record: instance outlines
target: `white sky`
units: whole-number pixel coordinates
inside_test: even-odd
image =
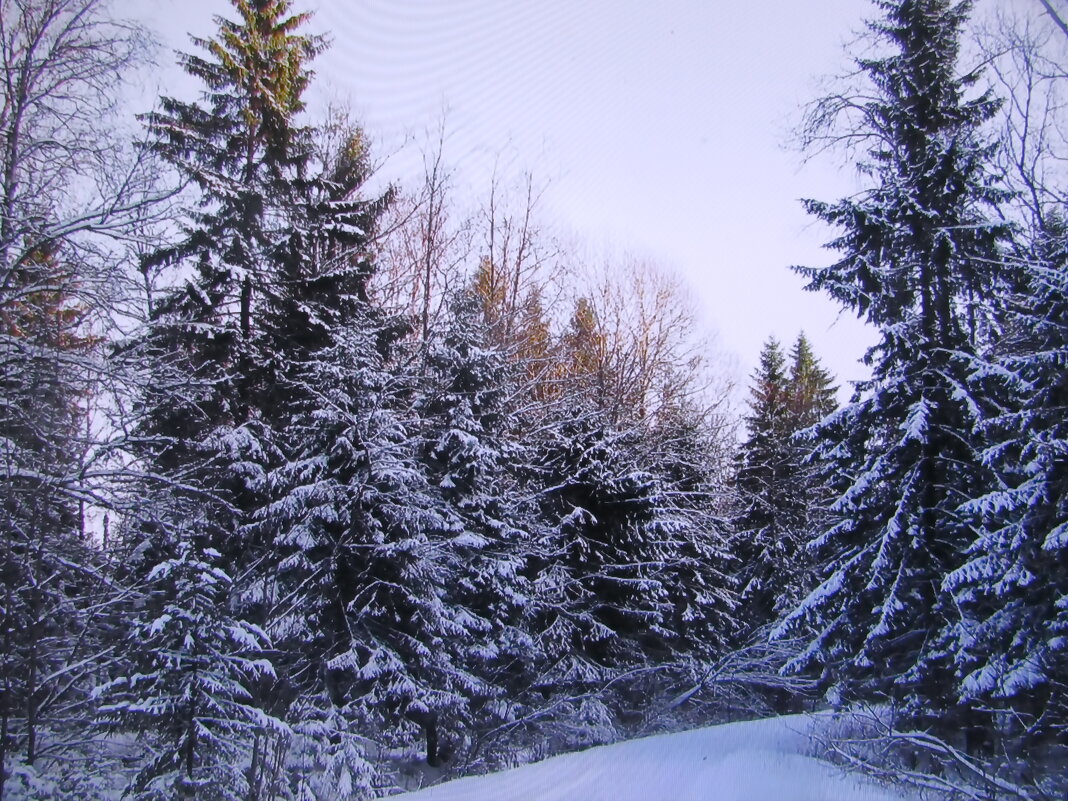
[[[548,184],[544,217],[593,243],[639,254],[679,271],[687,280],[722,349],[735,357],[737,377],[747,384],[764,339],[773,333],[788,345],[803,328],[817,353],[841,382],[862,377],[865,369],[857,360],[874,335],[825,297],[802,291],[803,280],[787,269],[790,264],[823,265],[833,256],[819,247],[832,233],[804,215],[798,198],[834,199],[852,190],[853,175],[829,158],[802,167],[800,155],[785,146],[801,104],[819,95],[818,79],[847,65],[842,48],[871,8],[864,0],[658,0],[296,0],[295,8],[315,10],[310,30],[329,33],[334,46],[313,64],[318,76],[311,97],[313,108],[333,99],[347,101],[385,154],[402,140],[434,128],[447,107],[447,159],[459,167],[471,192],[485,193],[492,164],[501,161]],[[119,0],[119,10],[133,9],[156,30],[167,48],[189,49],[185,33],[211,34],[213,13],[230,13],[225,0]],[[188,97],[191,90],[164,51],[157,79],[164,92]],[[386,169],[413,162],[402,153]]]

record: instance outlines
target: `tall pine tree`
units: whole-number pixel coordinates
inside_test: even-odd
[[[859,385],[852,403],[817,426],[818,448],[828,484],[837,497],[830,508],[835,518],[815,542],[822,555],[823,582],[790,616],[779,631],[805,623],[810,645],[795,659],[794,667],[821,666],[847,698],[888,698],[906,702],[914,710],[935,708],[953,698],[953,669],[946,649],[932,645],[957,615],[952,600],[940,587],[972,538],[956,508],[983,486],[983,471],[973,450],[979,410],[968,362],[979,346],[985,316],[984,299],[998,288],[998,244],[1006,229],[993,221],[992,209],[1003,197],[988,169],[992,150],[980,133],[998,106],[988,93],[967,97],[978,76],[956,74],[960,32],[972,3],[943,0],[878,0],[883,17],[868,25],[883,51],[856,63],[872,86],[871,96],[855,102],[826,101],[820,108],[825,116],[856,109],[860,115],[849,132],[868,141],[867,159],[862,166],[872,185],[858,196],[834,203],[806,201],[806,210],[842,231],[830,244],[842,257],[827,268],[799,268],[813,290],[823,290],[873,325],[881,337],[866,357],[874,375]]]
[[[780,588],[773,582],[796,549],[791,521],[799,512],[793,479],[794,451],[790,438],[795,430],[792,419],[785,361],[779,341],[771,337],[762,348],[759,367],[753,377],[749,415],[746,419],[748,436],[741,448],[737,483],[743,508],[735,524],[739,532],[736,538],[735,552],[739,561],[741,598],[743,613],[751,622],[749,627],[767,622],[773,618],[776,602],[781,596]]]
[[[293,217],[310,152],[309,131],[295,119],[303,107],[301,96],[310,76],[305,63],[321,49],[321,39],[295,33],[308,15],[289,15],[289,0],[234,1],[238,22],[218,17],[219,33],[210,40],[193,39],[206,54],[181,56],[182,66],[206,86],[202,104],[162,98],[162,110],[147,117],[155,151],[192,188],[178,241],[149,255],[145,270],[176,269],[179,283],[156,302],[145,331],[123,351],[147,372],[138,441],[149,473],[168,477],[213,499],[204,505],[214,547],[235,564],[250,554],[243,529],[252,511],[264,502],[264,474],[274,447],[262,413],[273,378],[263,369],[274,361],[261,352],[268,299],[286,287],[283,265],[291,246]]]
[[[460,292],[451,300],[444,330],[431,338],[425,389],[417,405],[424,434],[423,457],[431,483],[436,487],[458,533],[449,542],[451,555],[449,603],[468,615],[468,635],[449,644],[455,663],[473,678],[468,687],[469,704],[462,719],[451,721],[455,739],[473,742],[479,731],[513,722],[520,712],[520,698],[536,646],[527,626],[532,587],[524,572],[532,546],[530,502],[525,503],[517,469],[525,460],[527,451],[516,436],[517,397],[520,391],[517,376],[523,365],[510,365],[508,354],[490,341],[492,336],[481,298],[473,292]]]
[[[835,408],[835,390],[829,373],[821,367],[802,332],[791,349],[789,367],[776,339],[766,341],[751,390],[750,415],[746,418],[747,438],[742,444],[736,482],[742,509],[733,522],[736,530],[734,552],[739,563],[741,616],[745,635],[776,620],[796,605],[810,588],[812,566],[804,546],[814,523],[813,510],[818,500],[819,482],[807,460],[811,445],[802,434]]]
[[[833,378],[829,371],[820,364],[813,351],[806,335],[801,331],[791,349],[790,357],[789,394],[788,403],[798,431],[806,429],[819,422],[837,407],[836,395],[837,391]]]
[[[366,787],[373,773],[364,756],[367,737],[357,737],[346,669],[336,667],[336,660],[344,661],[354,645],[346,605],[355,591],[355,577],[361,568],[360,537],[351,500],[363,492],[366,465],[384,432],[397,423],[390,415],[395,400],[385,366],[406,326],[369,302],[368,284],[376,267],[371,244],[378,232],[378,220],[393,196],[390,190],[377,197],[366,194],[365,184],[371,173],[370,156],[362,130],[340,117],[315,131],[304,178],[294,186],[286,219],[288,225],[273,284],[266,286],[255,344],[262,382],[255,396],[263,429],[269,433],[276,459],[267,467],[263,504],[255,510],[247,531],[262,553],[245,596],[275,643],[278,680],[269,690],[273,711],[287,718],[299,735],[292,756],[301,798],[320,798],[334,787]],[[264,731],[264,749],[284,747]],[[264,757],[256,769],[262,772],[268,762]]]
[[[108,721],[133,731],[161,755],[182,755],[181,771],[169,757],[148,766],[139,790],[148,795],[176,791],[180,796],[233,797],[256,791],[252,772],[244,783],[228,781],[223,769],[253,750],[254,734],[281,725],[267,711],[262,686],[274,673],[264,654],[268,644],[261,625],[263,603],[249,593],[271,543],[257,539],[252,515],[267,501],[267,471],[279,461],[278,446],[263,413],[271,380],[260,367],[272,363],[260,351],[268,298],[278,293],[309,153],[309,131],[297,121],[309,75],[306,62],[322,48],[322,39],[297,33],[308,15],[290,13],[289,0],[233,0],[237,21],[219,17],[216,37],[193,40],[204,54],[181,56],[183,68],[206,87],[200,103],[163,98],[161,111],[147,116],[154,151],[190,187],[192,206],[186,208],[177,242],[148,256],[145,272],[174,267],[180,282],[153,307],[144,332],[120,349],[121,358],[142,377],[133,449],[143,468],[140,511],[127,524],[129,577],[141,592],[126,650],[136,678],[109,685]]]

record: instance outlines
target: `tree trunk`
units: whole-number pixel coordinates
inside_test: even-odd
[[[438,722],[437,712],[416,712],[410,711],[405,713],[405,717],[423,728],[426,740],[426,763],[432,767],[439,767],[442,761],[442,756],[439,749]]]
[[[251,327],[251,303],[252,291],[251,276],[246,275],[243,280],[241,293],[240,308],[240,322],[242,338],[246,340],[250,337]]]
[[[196,732],[196,714],[193,702],[189,704],[188,722],[184,745],[184,761],[185,779],[181,781],[178,790],[178,801],[195,798],[194,781],[195,759],[197,741]]]
[[[262,757],[261,752],[261,735],[259,731],[254,736],[254,745],[247,776],[249,790],[248,795],[248,801],[256,801],[258,793],[259,775],[262,773],[261,766]]]
[[[431,714],[424,725],[426,740],[427,764],[432,767],[439,767],[441,763],[439,752],[437,721],[437,714]]]

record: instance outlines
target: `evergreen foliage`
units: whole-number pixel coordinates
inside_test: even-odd
[[[562,424],[539,451],[541,469],[546,477],[542,503],[548,541],[547,562],[536,579],[550,600],[539,610],[546,618],[535,624],[542,634],[543,664],[534,686],[551,696],[577,695],[574,713],[584,723],[586,744],[614,738],[622,723],[615,714],[627,705],[615,694],[626,691],[626,686],[613,687],[615,698],[598,693],[627,672],[650,667],[656,658],[668,655],[667,591],[656,570],[662,566],[655,549],[659,531],[666,523],[658,506],[659,488],[654,476],[634,469],[632,435],[614,430],[595,413]]]
[[[817,456],[826,466],[823,474],[834,495],[832,524],[815,542],[822,556],[822,583],[779,628],[784,632],[804,621],[811,641],[793,667],[821,666],[848,698],[896,698],[916,713],[934,710],[955,698],[952,661],[932,636],[955,622],[955,604],[940,585],[971,541],[971,531],[956,509],[983,486],[987,470],[975,457],[975,430],[980,420],[981,393],[969,365],[982,344],[988,316],[983,299],[1001,290],[998,243],[1007,231],[993,216],[993,208],[1004,196],[987,170],[992,146],[983,140],[981,130],[998,108],[990,94],[966,97],[977,76],[956,76],[959,35],[971,3],[936,0],[879,1],[882,18],[869,26],[887,52],[857,62],[874,87],[874,96],[861,102],[859,128],[849,132],[869,142],[864,170],[873,183],[862,195],[834,203],[807,201],[808,212],[843,231],[831,244],[842,258],[827,268],[798,268],[810,280],[809,289],[824,291],[875,326],[881,338],[867,356],[873,378],[859,384],[852,403],[816,426]]]
[[[819,422],[837,408],[836,393],[833,376],[823,367],[815,356],[807,338],[802,331],[791,348],[790,359],[789,390],[788,405],[795,420],[795,425],[799,431],[809,428]]]
[[[965,751],[991,750],[970,735],[997,734],[1007,755],[1055,747],[1066,736],[1068,648],[1068,383],[1068,224],[1050,202],[1031,241],[1007,227],[987,129],[999,104],[956,66],[970,0],[878,0],[870,50],[855,63],[866,91],[817,103],[809,132],[860,147],[866,190],[839,202],[806,201],[807,211],[836,229],[834,264],[797,271],[879,332],[865,362],[873,369],[845,408],[803,333],[788,350],[769,338],[752,379],[745,438],[738,449],[711,397],[681,287],[640,261],[584,284],[535,222],[532,182],[516,215],[494,194],[482,219],[451,223],[439,153],[426,180],[425,207],[377,184],[366,134],[339,114],[315,126],[304,116],[311,61],[326,45],[288,0],[230,0],[231,13],[179,63],[204,91],[196,102],[163,97],[140,158],[174,183],[173,206],[139,206],[112,197],[106,210],[71,211],[74,177],[109,159],[87,107],[108,107],[132,45],[113,29],[78,28],[98,13],[97,0],[25,0],[4,11],[0,148],[0,739],[0,797],[314,801],[373,797],[430,780],[751,709],[793,711],[798,687],[820,683],[834,703],[883,703],[934,730],[963,729]],[[45,103],[17,78],[19,59],[72,83]],[[39,24],[42,43],[83,31],[42,57],[25,40]],[[141,255],[91,243],[97,224]],[[128,277],[145,284],[144,319],[137,320]],[[462,251],[483,233],[484,253]]]
[[[535,646],[526,626],[532,589],[524,573],[533,545],[531,532],[523,525],[531,520],[530,509],[524,507],[520,477],[514,466],[525,460],[525,448],[514,438],[516,382],[506,355],[493,347],[482,301],[475,293],[462,292],[453,299],[443,335],[432,343],[428,354],[429,384],[418,406],[424,429],[424,458],[431,484],[437,487],[459,533],[452,541],[456,561],[451,567],[449,603],[468,611],[469,636],[452,644],[457,663],[481,682],[472,688],[472,714],[478,714],[481,726],[507,724],[514,716],[525,667]]]
[[[729,635],[734,603],[726,576],[728,561],[721,524],[707,508],[707,484],[688,467],[681,451],[652,459],[645,454],[642,438],[636,431],[616,428],[595,408],[557,423],[538,446],[535,468],[539,474],[543,551],[535,566],[534,580],[540,603],[533,622],[540,646],[540,666],[531,686],[548,697],[562,699],[561,736],[574,745],[605,741],[633,729],[642,719],[640,698],[659,697],[677,682],[698,680],[708,659],[719,651]]]
[[[962,504],[961,512],[971,522],[975,535],[958,567],[944,581],[962,615],[948,637],[960,678],[960,697],[969,704],[1011,712],[1010,737],[1019,738],[1015,747],[1021,755],[1043,742],[1063,742],[1068,700],[1062,680],[1066,666],[1068,575],[1065,531],[1068,527],[1068,479],[1063,458],[1068,432],[1065,422],[1066,389],[1064,367],[1068,346],[1068,295],[1065,226],[1054,213],[1029,255],[1019,266],[1019,280],[1004,312],[1005,335],[986,360],[975,363],[975,372],[986,377],[991,389],[986,398],[992,409],[983,424],[981,462],[992,470],[992,482],[983,494]]]
[[[263,729],[283,730],[284,723],[265,714],[254,702],[254,686],[274,673],[266,651],[269,642],[260,628],[233,618],[228,609],[231,579],[219,565],[222,555],[198,542],[196,516],[174,549],[175,557],[158,562],[145,580],[150,587],[149,607],[136,618],[129,635],[133,641],[126,674],[99,688],[106,701],[100,708],[102,719],[138,733],[141,745],[150,755],[132,787],[136,799],[200,798],[225,801],[248,798],[247,774],[233,768],[248,763],[252,730]]]
[[[218,18],[220,32],[214,39],[194,41],[206,54],[181,57],[186,72],[206,84],[203,104],[163,98],[160,111],[146,117],[158,156],[196,189],[196,208],[188,210],[178,242],[153,252],[142,265],[146,272],[170,266],[189,269],[182,285],[168,292],[151,310],[151,320],[141,339],[129,346],[132,356],[169,373],[146,385],[140,436],[154,472],[186,481],[217,499],[218,516],[213,544],[229,561],[248,554],[242,531],[252,510],[264,501],[264,477],[277,448],[256,406],[269,383],[259,368],[272,362],[257,349],[265,299],[255,300],[254,289],[267,296],[287,277],[279,268],[294,235],[288,226],[310,154],[309,131],[295,122],[308,76],[305,62],[321,49],[321,40],[293,33],[308,15],[289,15],[289,2],[235,2],[239,22]]]
[[[807,458],[812,446],[804,439],[807,430],[836,408],[835,392],[830,375],[817,361],[803,332],[791,349],[789,370],[779,344],[773,337],[766,341],[752,385],[746,440],[741,445],[736,481],[741,509],[734,521],[735,533],[734,553],[739,563],[741,616],[746,634],[775,621],[792,608],[812,589],[811,575],[813,566],[804,546],[819,521],[814,511],[820,502],[818,481]]]
[[[565,395],[546,381],[556,350],[537,289],[511,289],[506,303],[485,259],[474,275],[473,293],[459,293],[440,326],[424,319],[418,351],[406,339],[413,326],[377,305],[372,291],[379,220],[393,193],[367,198],[368,156],[360,130],[342,123],[315,130],[298,124],[306,66],[322,42],[298,32],[305,19],[282,2],[236,2],[238,22],[219,19],[220,33],[182,64],[209,87],[203,105],[164,99],[162,111],[148,118],[158,154],[197,190],[178,243],[154,251],[145,270],[179,267],[187,277],[160,298],[142,335],[120,348],[121,360],[142,376],[135,455],[145,468],[140,511],[126,526],[127,576],[142,599],[135,632],[160,631],[179,609],[211,623],[184,638],[190,645],[234,666],[225,641],[211,642],[211,632],[254,630],[266,665],[257,675],[233,673],[211,702],[234,711],[228,750],[200,750],[180,782],[211,788],[222,759],[239,760],[248,792],[277,792],[284,773],[296,798],[321,798],[326,786],[313,772],[324,769],[357,795],[389,781],[384,752],[441,766],[461,751],[492,764],[494,743],[532,741],[524,723],[546,713],[572,732],[593,713],[606,724],[595,738],[617,737],[627,707],[640,702],[639,684],[618,682],[629,670],[653,676],[663,658],[692,679],[722,640],[730,609],[717,523],[700,509],[712,490],[698,453],[652,456],[639,435],[604,421],[578,431],[559,412]],[[103,693],[111,727],[145,730],[129,677],[118,675]],[[162,703],[152,728],[179,753],[191,713]],[[209,577],[224,564],[211,596],[191,594],[172,577],[198,566]],[[138,687],[161,698],[174,681],[158,666]],[[575,659],[599,674],[578,684],[554,670]],[[150,674],[137,645],[144,636],[128,639],[127,673]],[[690,488],[676,493],[667,472],[684,471]],[[557,619],[576,623],[571,636],[553,640]],[[542,426],[539,438],[523,442],[523,427]],[[585,388],[567,398],[588,405]],[[162,764],[144,775],[171,776]]]
[[[301,732],[295,749],[301,765],[328,763],[342,785],[364,787],[374,776],[363,754],[368,739],[338,735],[338,726],[356,726],[351,693],[353,665],[347,663],[356,647],[346,606],[357,592],[367,531],[361,529],[359,500],[380,447],[389,448],[398,387],[385,372],[392,350],[406,326],[368,303],[367,284],[375,269],[370,245],[392,193],[368,199],[362,188],[371,171],[362,132],[342,118],[320,130],[309,154],[308,176],[294,184],[287,218],[289,226],[255,341],[264,379],[257,406],[278,452],[265,477],[265,502],[255,510],[249,531],[264,552],[246,596],[278,647],[279,683],[270,690],[271,703]],[[321,732],[324,754],[315,754],[314,733]],[[308,779],[307,792],[321,786]]]
[[[194,41],[205,54],[182,56],[184,69],[207,87],[201,104],[163,98],[161,111],[147,117],[154,152],[195,190],[193,209],[187,206],[178,241],[153,251],[142,263],[146,276],[172,266],[183,279],[153,305],[145,330],[119,348],[118,361],[142,377],[133,453],[144,469],[138,493],[147,501],[127,523],[128,573],[142,599],[125,648],[127,670],[147,670],[146,692],[162,696],[175,692],[182,702],[151,704],[136,699],[142,688],[125,686],[120,676],[108,686],[111,723],[154,737],[161,752],[183,753],[182,780],[167,778],[175,769],[165,759],[140,787],[145,792],[176,783],[186,795],[242,794],[223,779],[225,768],[252,758],[252,737],[277,729],[285,708],[270,702],[274,667],[256,652],[268,647],[261,571],[272,566],[270,541],[258,536],[254,514],[269,501],[269,473],[284,457],[278,435],[264,411],[279,378],[264,371],[278,362],[267,355],[269,310],[280,305],[281,287],[292,288],[284,269],[301,211],[308,206],[305,172],[312,154],[309,130],[296,122],[309,74],[305,63],[321,49],[321,40],[294,33],[308,15],[289,15],[289,2],[235,2],[238,22],[220,17],[217,37]],[[147,630],[168,638],[168,658],[150,669],[135,667],[153,659]],[[138,717],[147,704],[154,717],[150,728]],[[243,658],[256,675],[237,675]],[[246,774],[250,783],[256,779],[256,764]]]

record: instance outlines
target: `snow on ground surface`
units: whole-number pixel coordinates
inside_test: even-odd
[[[818,750],[819,731],[825,730],[831,719],[824,715],[799,715],[727,724],[680,733],[654,736],[567,754],[495,774],[461,779],[393,798],[399,801],[909,801],[910,796],[881,787],[810,755]]]

